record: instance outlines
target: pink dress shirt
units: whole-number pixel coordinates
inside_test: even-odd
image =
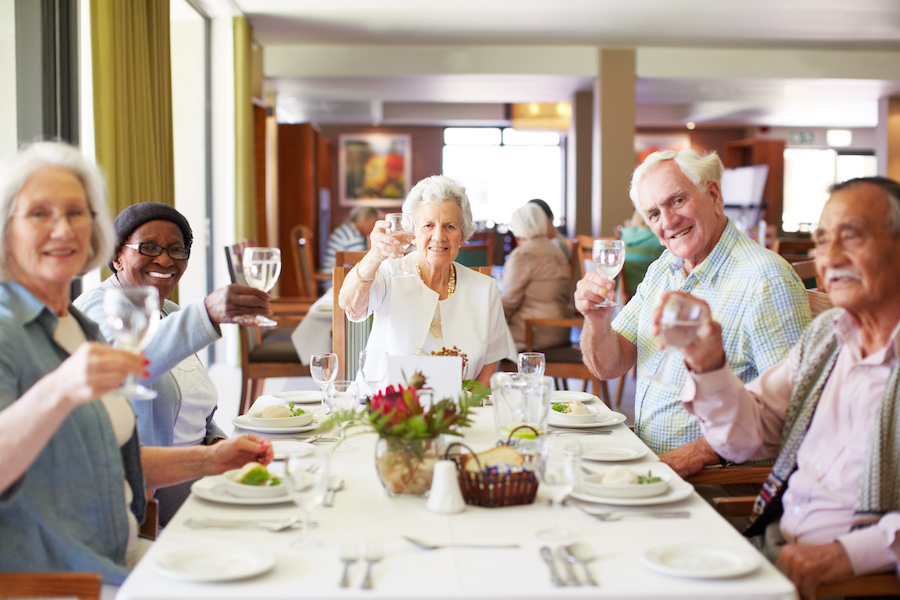
[[[891,343],[866,357],[862,356],[859,328],[848,314],[843,312],[834,320],[840,350],[837,361],[823,392],[806,436],[798,451],[796,471],[790,476],[783,498],[784,513],[779,524],[788,543],[825,544],[838,540],[843,546],[857,575],[900,568],[900,512],[887,513],[875,526],[851,532],[854,505],[868,438],[886,381],[900,354],[900,325],[894,330]],[[784,418],[788,407],[799,352],[796,346],[788,356],[745,386],[726,367],[706,374],[689,373],[683,394],[684,408],[699,417],[705,438],[721,456],[739,462],[772,458],[778,456]]]

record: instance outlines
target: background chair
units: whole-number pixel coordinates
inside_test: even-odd
[[[76,598],[80,600],[99,600],[102,581],[100,573],[72,572],[68,573],[0,573],[0,598]]]
[[[814,259],[792,262],[791,265],[794,270],[802,280],[806,289],[822,289],[822,283],[818,278]]]
[[[296,278],[300,297],[319,297],[319,282],[331,281],[331,275],[317,272],[315,267],[316,263],[315,258],[316,246],[312,231],[309,227],[299,224],[291,229],[290,238]]]
[[[775,238],[772,243],[771,250],[779,254],[789,262],[803,261],[811,258],[816,243],[811,239]]]
[[[269,378],[309,376],[309,368],[302,365],[290,338],[290,333],[309,309],[314,299],[297,299],[281,303],[281,308],[292,312],[277,313],[272,317],[280,323],[285,323],[286,336],[281,332],[270,332],[264,335],[259,327],[238,326],[241,357],[242,384],[239,414],[244,414],[261,393],[265,379]],[[233,283],[245,284],[240,263],[239,245],[225,247],[230,277]],[[273,311],[278,309],[277,303],[273,302]]]

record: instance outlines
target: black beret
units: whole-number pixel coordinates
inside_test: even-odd
[[[121,249],[133,232],[144,224],[154,220],[166,220],[176,224],[181,230],[186,248],[190,249],[192,244],[192,230],[186,218],[173,207],[167,204],[152,202],[142,202],[128,207],[119,213],[113,222],[113,227],[116,237],[116,242],[114,256],[108,265],[112,272],[116,272],[113,262]]]

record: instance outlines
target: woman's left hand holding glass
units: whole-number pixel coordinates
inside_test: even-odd
[[[213,291],[204,301],[210,320],[215,324],[230,323],[248,326],[257,326],[256,315],[271,316],[270,297],[266,292],[249,287],[236,284],[231,284]]]

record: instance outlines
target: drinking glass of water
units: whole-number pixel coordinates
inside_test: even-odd
[[[538,352],[526,352],[518,354],[518,373],[525,375],[532,375],[541,376],[544,374],[546,363],[545,354]]]
[[[606,279],[613,280],[617,277],[624,265],[625,255],[625,243],[620,240],[594,240],[592,250],[592,257],[597,266],[598,270]],[[607,307],[616,306],[618,302],[607,299],[602,302],[594,306],[597,307]]]
[[[111,331],[117,347],[135,353],[142,351],[149,343],[155,332],[160,318],[159,290],[152,286],[122,287],[114,286],[107,289],[104,294],[103,305],[107,325]],[[156,392],[136,382],[133,375],[129,374],[124,385],[118,390],[129,399],[144,400],[151,400],[157,397]]]
[[[689,344],[696,335],[701,323],[702,303],[690,297],[677,294],[670,294],[663,308],[659,323],[660,335],[666,346],[665,353],[658,369],[651,380],[659,383],[670,384],[670,379],[666,377],[666,368],[670,357],[674,350],[682,348]]]
[[[268,293],[275,284],[280,274],[281,268],[281,253],[279,248],[249,247],[244,250],[242,261],[242,268],[247,285],[254,288]],[[275,327],[278,323],[259,314],[256,318],[257,325],[264,327]]]
[[[387,233],[399,241],[404,249],[412,243],[413,236],[413,232],[406,227],[406,219],[404,213],[390,213],[385,216],[388,226]],[[414,274],[404,270],[403,257],[396,259],[392,259],[391,267],[391,277],[405,277],[414,276]]]

